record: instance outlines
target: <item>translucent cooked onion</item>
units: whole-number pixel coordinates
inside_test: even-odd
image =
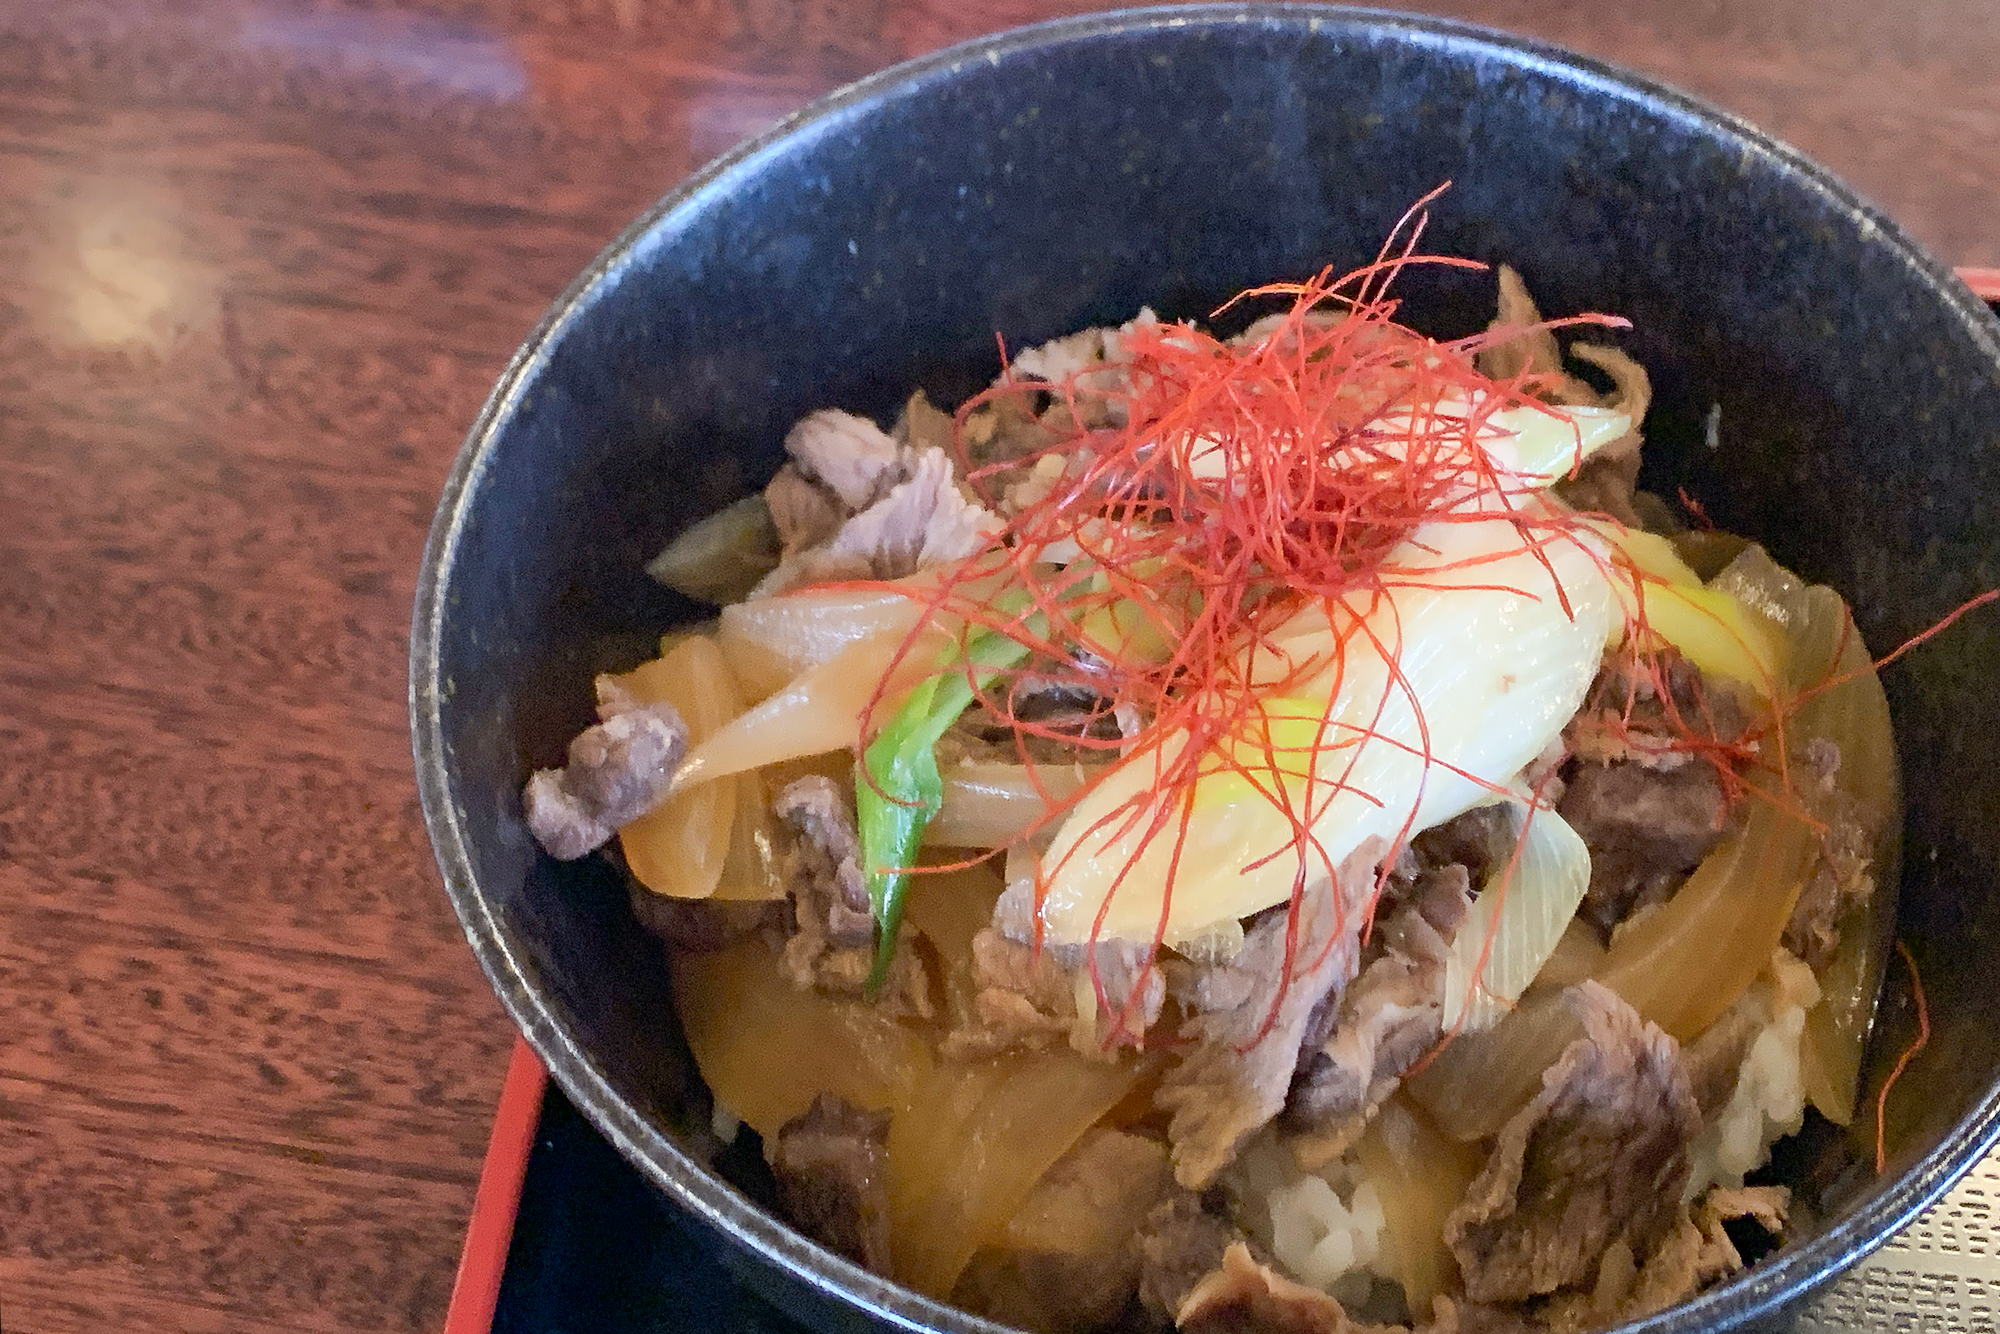
[[[619,844],[632,874],[651,891],[677,897],[702,898],[715,892],[730,850],[739,794],[736,784],[717,783],[690,790],[677,790],[651,811],[619,829]],[[718,732],[742,711],[742,700],[715,643],[699,636],[683,639],[664,655],[619,678],[620,683],[639,701],[671,703],[688,726],[690,739],[697,742]]]
[[[1580,836],[1552,810],[1529,811],[1524,802],[1512,801],[1517,849],[1512,867],[1501,867],[1487,881],[1456,934],[1446,964],[1443,1024],[1447,1032],[1478,1032],[1500,1021],[1543,967],[1573,918],[1591,879],[1590,852]]]
[[[1236,768],[1222,767],[1197,782],[1183,840],[1157,808],[1164,774],[1179,755],[1174,737],[1125,761],[1074,807],[1044,860],[1051,877],[1042,908],[1047,939],[1066,944],[1094,937],[1152,940],[1163,924],[1169,943],[1288,899],[1306,853],[1287,808],[1302,810],[1310,792],[1315,863],[1306,874],[1323,874],[1371,837],[1394,838],[1443,821],[1489,797],[1541,751],[1575,712],[1597,667],[1612,617],[1612,595],[1594,539],[1585,534],[1553,539],[1533,553],[1507,519],[1427,523],[1386,562],[1400,572],[1379,597],[1356,608],[1338,602],[1300,613],[1297,631],[1272,635],[1287,664],[1245,666],[1248,680],[1283,679],[1302,663],[1327,664],[1322,674],[1261,708],[1264,735],[1242,739]],[[1262,771],[1262,791],[1247,776]]]
[[[1366,1178],[1377,1187],[1391,1240],[1393,1267],[1413,1313],[1428,1313],[1433,1298],[1446,1288],[1456,1274],[1458,1266],[1443,1241],[1445,1218],[1459,1205],[1481,1164],[1481,1154],[1444,1136],[1399,1095],[1382,1104],[1353,1150]]]
[[[807,671],[820,666],[858,640],[884,640],[897,644],[923,619],[925,603],[894,588],[872,587],[809,589],[727,605],[720,612],[718,642],[748,698],[757,702],[780,690]]]
[[[1051,803],[1066,800],[1082,787],[1092,772],[1082,765],[1042,765],[1032,768],[1019,764],[965,761],[943,769],[944,797],[938,813],[925,830],[925,842],[930,845],[972,848],[999,848],[1013,843],[1049,814]]]
[[[1861,1065],[1891,938],[1900,864],[1900,786],[1887,700],[1867,650],[1842,599],[1826,586],[1806,586],[1753,544],[1738,555],[1716,580],[1785,624],[1795,659],[1794,678],[1807,690],[1823,682],[1836,682],[1805,699],[1786,724],[1792,738],[1821,737],[1837,745],[1841,759],[1834,781],[1865,825],[1880,829],[1873,851],[1874,894],[1841,922],[1841,943],[1821,974],[1822,1002],[1808,1010],[1801,1055],[1810,1098],[1835,1124],[1847,1125],[1854,1115]]]
[[[938,1064],[915,1086],[911,1104],[922,1112],[896,1116],[888,1142],[891,1233],[896,1276],[912,1288],[945,1299],[976,1251],[997,1239],[1049,1167],[1134,1089],[1148,1067],[1136,1061],[1102,1062],[1061,1050],[1003,1055],[983,1062]]]
[[[1756,773],[1743,828],[1715,849],[1670,901],[1623,928],[1592,972],[1647,1018],[1684,1042],[1693,1039],[1730,1006],[1768,965],[1819,850],[1818,832],[1775,773]],[[1532,996],[1492,1030],[1453,1040],[1408,1087],[1446,1132],[1465,1140],[1491,1135],[1539,1088],[1540,1075],[1579,1030],[1556,995]],[[1753,545],[1712,582],[1785,635],[1789,694],[1809,692],[1826,680],[1847,611],[1836,593],[1804,584]],[[1893,748],[1879,685],[1871,672],[1844,687],[1804,697],[1783,726],[1787,747],[1796,757],[1813,738],[1823,737],[1843,747],[1839,779],[1857,800],[1892,809],[1896,792]],[[1857,1069],[1875,989],[1858,975],[1842,986],[1844,1021],[1838,1026],[1808,1019],[1808,1065],[1820,1068],[1816,1096],[1852,1107],[1850,1064]],[[1867,663],[1857,636],[1845,636],[1851,662]]]
[[[760,939],[752,939],[711,953],[675,954],[670,965],[676,1013],[703,1078],[719,1102],[772,1144],[781,1126],[807,1109],[819,1092],[827,1092],[874,1111],[906,1109],[933,1065],[930,1050],[918,1034],[868,1002],[838,998],[795,987],[779,973],[776,958]]]
[[[687,788],[776,763],[853,748],[862,733],[864,715],[872,699],[890,699],[928,672],[944,642],[929,647],[922,643],[904,658],[896,678],[884,684],[903,639],[878,635],[849,643],[825,662],[810,669],[690,750],[676,779],[677,788]]]
[[[747,595],[763,577],[776,568],[779,560],[779,540],[767,504],[761,494],[748,497],[698,521],[679,535],[645,568],[659,582],[691,598],[719,605],[733,603]]]

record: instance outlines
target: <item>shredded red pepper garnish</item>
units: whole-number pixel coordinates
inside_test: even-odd
[[[1481,446],[1496,411],[1518,407],[1560,413],[1537,396],[1548,387],[1532,373],[1495,381],[1475,366],[1475,354],[1523,335],[1511,327],[1439,342],[1397,323],[1391,282],[1413,265],[1482,269],[1478,262],[1417,252],[1432,194],[1406,213],[1374,262],[1346,274],[1249,289],[1216,311],[1279,302],[1254,339],[1226,340],[1184,323],[1133,323],[1122,332],[1122,357],[1052,383],[1008,377],[958,408],[954,433],[962,476],[1005,526],[993,549],[946,571],[926,597],[927,614],[896,656],[933,651],[935,625],[956,622],[963,645],[982,632],[1001,633],[1030,650],[1029,663],[973,685],[977,704],[1010,729],[1031,777],[1030,746],[1040,738],[1127,761],[1148,756],[1160,765],[1157,785],[1093,824],[1085,838],[1169,839],[1169,871],[1153,945],[1162,945],[1198,779],[1234,772],[1283,813],[1293,840],[1269,856],[1297,856],[1283,976],[1294,975],[1303,891],[1314,877],[1336,875],[1336,857],[1314,837],[1313,822],[1352,777],[1352,768],[1323,775],[1313,761],[1358,739],[1322,721],[1305,757],[1260,735],[1258,706],[1299,680],[1341,670],[1341,662],[1310,661],[1250,680],[1283,660],[1272,633],[1312,603],[1379,607],[1389,588],[1421,586],[1421,574],[1395,566],[1394,554],[1422,524],[1508,517],[1521,545],[1488,561],[1532,552],[1552,573],[1544,548],[1574,535],[1586,517],[1530,499],[1536,488],[1497,470]],[[1788,692],[1766,682],[1778,716],[1742,738],[1719,739],[1697,685],[1698,718],[1683,717],[1668,678],[1673,652],[1649,632],[1642,597],[1627,612],[1628,697],[1608,708],[1612,730],[1628,725],[1642,688],[1661,701],[1679,745],[1715,766],[1732,801],[1750,792],[1792,805],[1782,727]],[[983,410],[1039,418],[1046,443],[1024,456],[982,463],[967,426]],[[1013,707],[1017,686],[1071,685],[1096,710],[1085,733],[1023,716]],[[1140,1039],[1124,1027],[1139,1010],[1144,977],[1115,1005],[1091,965],[1100,1005],[1118,1018],[1105,1044]],[[1062,797],[1042,791],[1046,809],[1029,836],[1057,827],[1093,789],[1091,783]],[[1776,740],[1777,795],[1748,785],[1743,772],[1771,760],[1762,742]],[[1662,582],[1615,551],[1607,561],[1629,585]],[[1374,721],[1399,693],[1415,696],[1388,653],[1390,679]],[[1625,327],[1618,317],[1587,313],[1542,326]],[[1092,931],[1095,938],[1137,858],[1115,876]],[[881,718],[893,666],[863,716]],[[1051,429],[1045,402],[1064,406],[1070,429]],[[1037,907],[1060,866],[1040,866]],[[1706,526],[1706,512],[1683,492],[1690,514]],[[1324,949],[1348,934],[1342,920]],[[1415,831],[1403,828],[1389,859]]]
[[[1896,940],[1895,948],[1909,970],[1918,1027],[1917,1035],[1899,1057],[1877,1094],[1876,1115],[1875,1169],[1879,1175],[1886,1171],[1886,1107],[1891,1091],[1915,1057],[1928,1045],[1931,1031],[1927,1001],[1920,974],[1912,953],[1903,941]]]

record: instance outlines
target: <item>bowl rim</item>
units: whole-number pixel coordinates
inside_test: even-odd
[[[885,68],[824,95],[694,171],[626,226],[557,297],[504,368],[453,460],[427,537],[412,613],[409,692],[413,755],[422,811],[442,879],[474,954],[507,1012],[571,1101],[658,1190],[705,1225],[830,1303],[860,1306],[877,1319],[910,1332],[953,1330],[998,1334],[1010,1328],[904,1288],[810,1242],[690,1156],[629,1104],[539,992],[478,885],[462,813],[454,806],[442,718],[449,692],[440,682],[445,596],[472,497],[498,437],[567,328],[592,306],[638,247],[682,210],[724,191],[803,132],[892,100],[966,64],[1118,34],[1185,28],[1259,27],[1371,35],[1444,51],[1473,50],[1723,137],[1856,220],[1864,239],[1886,247],[2000,365],[2000,325],[1957,276],[1879,209],[1817,162],[1741,117],[1657,80],[1540,40],[1469,22],[1382,9],[1325,4],[1202,3],[1122,9],[1037,23],[979,36]],[[1875,1186],[1846,1219],[1802,1244],[1787,1246],[1729,1281],[1652,1316],[1617,1327],[1621,1334],[1683,1334],[1775,1314],[1861,1260],[1935,1201],[2000,1139],[2000,1080],[1968,1115],[1906,1171]]]

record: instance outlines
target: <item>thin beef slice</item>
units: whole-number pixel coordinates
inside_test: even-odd
[[[878,1274],[889,1274],[889,1233],[886,1144],[891,1114],[863,1110],[836,1096],[821,1093],[806,1111],[780,1128],[771,1162],[784,1214],[801,1231],[819,1243]]]
[[[1460,1264],[1468,1297],[1475,1302],[1515,1301],[1593,1280],[1605,1250],[1622,1239],[1636,1255],[1649,1255],[1675,1221],[1689,1169],[1688,1149],[1701,1121],[1677,1043],[1600,984],[1585,981],[1567,995],[1585,1031],[1544,1075],[1542,1092],[1505,1126],[1487,1163],[1445,1223],[1445,1241]]]

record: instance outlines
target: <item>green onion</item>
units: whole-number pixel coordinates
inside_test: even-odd
[[[856,776],[857,815],[864,875],[877,928],[877,950],[865,991],[872,996],[884,981],[893,956],[907,888],[907,869],[914,864],[925,828],[941,808],[944,786],[936,761],[935,744],[993,676],[1027,658],[1028,646],[995,631],[979,631],[968,640],[963,659],[915,687],[891,720],[865,748]]]

